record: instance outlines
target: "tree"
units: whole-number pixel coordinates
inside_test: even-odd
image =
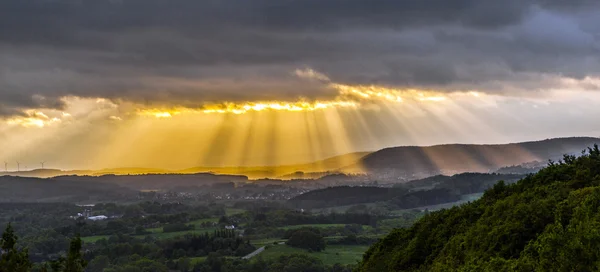
[[[51,261],[50,263],[51,271],[58,272],[84,272],[88,262],[84,260],[81,253],[82,243],[81,239],[78,234],[76,237],[72,239],[70,243],[69,250],[66,257],[61,257],[57,260]]]
[[[143,215],[143,211],[141,207],[138,205],[130,205],[125,208],[125,211],[123,215],[123,218],[139,218]]]
[[[90,261],[89,265],[87,269],[91,272],[101,272],[103,271],[110,266],[110,260],[107,256],[103,255],[99,255]]]
[[[290,246],[295,247],[307,249],[315,251],[321,251],[325,249],[325,244],[324,240],[322,236],[314,232],[306,230],[300,230],[293,233],[289,239],[286,244]]]
[[[2,240],[0,240],[0,272],[26,272],[30,270],[32,266],[31,262],[29,261],[28,250],[26,249],[18,250],[16,247],[16,243],[19,238],[15,235],[11,224],[9,223],[6,228],[2,236]]]
[[[82,243],[79,233],[75,238],[72,239],[66,259],[65,272],[83,272],[88,262],[84,260],[81,253]]]
[[[281,256],[277,259],[270,263],[266,271],[271,272],[321,272],[325,271],[322,261],[315,257],[302,254],[293,254],[289,255],[285,255]]]

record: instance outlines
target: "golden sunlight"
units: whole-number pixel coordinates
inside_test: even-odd
[[[25,117],[15,117],[7,120],[7,125],[17,125],[25,127],[37,127],[41,128],[52,124],[61,122],[61,119],[54,117],[52,118],[40,111],[29,110],[25,112]]]
[[[332,83],[327,86],[338,91],[338,96],[331,100],[321,100],[309,101],[302,99],[295,101],[261,101],[209,103],[197,108],[187,108],[183,107],[167,108],[142,108],[137,110],[137,115],[159,118],[168,118],[185,113],[220,113],[245,114],[249,112],[274,111],[284,111],[289,112],[312,111],[334,108],[358,108],[363,105],[379,102],[389,102],[400,103],[407,100],[416,101],[429,101],[436,102],[443,101],[447,99],[446,95],[439,92],[427,90],[405,89],[395,89],[382,86],[372,85],[356,85],[356,86]]]

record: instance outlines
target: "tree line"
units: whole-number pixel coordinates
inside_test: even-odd
[[[27,248],[19,248],[17,245],[18,238],[15,234],[12,225],[9,223],[2,235],[2,239],[0,241],[0,272],[27,272],[31,271],[50,272],[83,272],[87,264],[83,257],[81,250],[82,246],[81,238],[78,235],[71,240],[66,257],[62,256],[54,260],[34,266],[34,265],[29,258],[29,253]]]

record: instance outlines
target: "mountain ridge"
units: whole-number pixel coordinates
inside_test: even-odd
[[[587,147],[600,143],[600,138],[588,137],[566,137],[532,141],[503,144],[448,144],[428,146],[408,146],[387,148],[371,153],[363,158],[358,162],[367,174],[375,175],[375,178],[382,180],[397,179],[411,180],[417,178],[423,178],[440,174],[449,175],[465,172],[492,172],[503,167],[518,165],[535,161],[545,161],[558,159],[566,154],[579,154]]]
[[[600,138],[590,137],[563,137],[534,141],[530,141],[502,144],[444,144],[425,146],[410,145],[384,148],[374,152],[355,152],[332,157],[310,163],[290,165],[273,166],[235,167],[196,167],[177,170],[170,170],[154,168],[128,167],[93,170],[72,170],[66,171],[55,169],[37,169],[29,171],[13,172],[4,172],[5,175],[48,178],[69,175],[88,176],[115,175],[158,174],[182,174],[211,173],[219,175],[243,175],[253,180],[268,179],[290,180],[297,179],[317,179],[338,173],[365,174],[371,175],[370,179],[389,182],[406,181],[438,175],[452,175],[465,172],[493,172],[499,169],[538,161],[546,161],[559,158],[565,154],[578,154],[587,147],[600,142]]]

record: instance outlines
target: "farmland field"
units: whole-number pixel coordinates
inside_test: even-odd
[[[344,224],[307,224],[303,225],[289,225],[291,226],[280,227],[280,229],[288,230],[293,229],[297,229],[305,227],[320,228],[339,227],[343,227],[346,225]]]
[[[259,255],[265,260],[277,258],[282,255],[297,254],[307,254],[318,258],[322,260],[325,265],[332,265],[337,263],[344,264],[353,264],[361,260],[363,255],[370,246],[357,245],[353,246],[339,245],[328,245],[325,250],[321,252],[310,252],[306,250],[292,247],[285,245],[270,245],[264,252]]]

